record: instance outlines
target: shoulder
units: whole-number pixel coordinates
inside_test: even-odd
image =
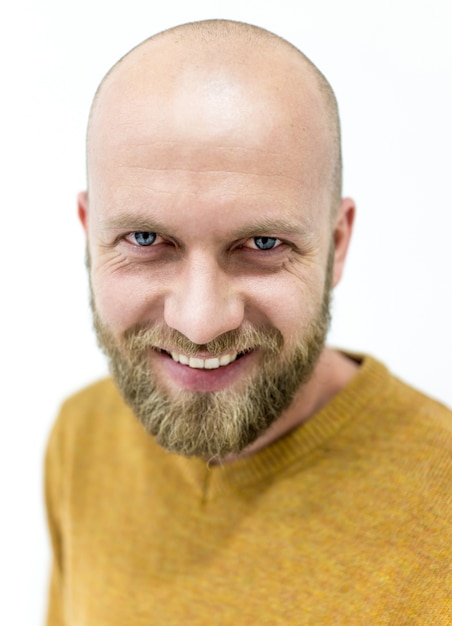
[[[360,364],[360,369],[347,390],[350,399],[357,402],[372,416],[378,416],[382,420],[386,415],[388,422],[396,423],[410,423],[413,427],[417,425],[422,428],[429,427],[452,434],[452,410],[440,402],[413,387],[391,373],[382,363],[370,356],[366,355],[346,354]]]
[[[91,430],[98,428],[102,423],[112,419],[118,412],[128,411],[112,379],[106,378],[91,384],[68,397],[61,406],[51,434],[51,438],[66,436],[75,436],[78,431],[84,431],[88,426]]]
[[[452,410],[440,402],[404,382],[394,375],[390,375],[387,393],[387,402],[402,423],[410,426],[414,432],[423,437],[430,433],[429,439],[443,438],[452,449]]]
[[[80,453],[86,456],[95,448],[104,448],[106,444],[122,436],[128,430],[134,431],[138,430],[140,434],[142,430],[132,412],[124,402],[119,392],[111,378],[105,378],[94,383],[68,397],[62,405],[49,437],[47,454],[68,458]]]
[[[434,477],[449,491],[450,476],[452,471],[452,411],[441,403],[409,385],[390,373],[386,367],[372,357],[352,355],[361,365],[360,369],[349,385],[337,400],[341,412],[347,415],[347,425],[343,431],[344,445],[351,445],[353,449],[357,450],[360,457],[364,454],[373,459],[376,468],[387,477],[391,474],[399,479],[403,476],[414,486],[416,475],[424,484]]]
[[[61,408],[61,414],[74,413],[78,414],[87,412],[89,413],[107,410],[116,410],[122,406],[123,402],[113,380],[109,377],[97,381],[78,391],[67,398],[64,402]]]
[[[88,425],[92,428],[104,424],[110,424],[116,420],[118,415],[122,415],[126,413],[130,413],[130,409],[125,404],[114,382],[111,378],[106,378],[95,382],[68,397],[63,403],[60,409],[56,424],[58,427],[70,430],[76,430],[84,427]]]
[[[380,363],[370,357],[364,357],[361,388],[367,388],[366,401],[363,405],[360,417],[355,422],[363,446],[377,462],[380,473],[398,482],[404,481],[416,491],[427,494],[437,493],[442,489],[443,497],[450,498],[450,478],[452,471],[452,411],[443,404],[409,385],[392,374]],[[356,382],[359,383],[359,373]]]

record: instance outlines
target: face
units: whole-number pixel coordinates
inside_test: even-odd
[[[92,295],[96,330],[120,389],[142,422],[164,447],[183,454],[212,457],[242,450],[289,407],[301,385],[308,379],[323,346],[328,325],[328,296],[337,271],[337,238],[330,222],[330,196],[317,158],[312,158],[315,139],[295,136],[292,122],[268,100],[258,102],[237,80],[233,85],[216,77],[214,87],[201,82],[202,88],[178,86],[164,106],[137,93],[125,105],[112,98],[111,111],[97,121],[99,138],[92,142],[90,165],[90,197],[81,194],[79,212],[88,234]]]

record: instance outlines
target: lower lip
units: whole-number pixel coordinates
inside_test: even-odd
[[[190,391],[201,392],[210,392],[222,390],[236,383],[244,374],[255,352],[251,351],[227,365],[214,369],[197,369],[175,362],[167,353],[153,353],[151,358],[154,362],[159,375],[163,375],[165,382],[169,382],[174,386]]]

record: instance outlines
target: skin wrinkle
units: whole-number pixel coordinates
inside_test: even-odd
[[[154,192],[159,193],[166,196],[170,196],[173,192],[158,188],[147,185],[133,185],[133,189],[145,189]],[[237,197],[244,198],[243,193],[230,191],[231,192],[226,192],[222,191],[222,198],[224,199],[230,197]],[[253,193],[247,192],[246,197],[250,198],[269,197],[268,192],[262,191],[261,193],[257,192]],[[187,190],[187,194],[198,197],[200,193],[195,190]],[[124,190],[125,186],[118,186],[118,190],[123,188]]]
[[[261,149],[257,147],[248,148],[247,146],[223,146],[219,145],[214,147],[217,152],[226,151],[232,151],[237,152],[242,151],[251,153],[272,154],[275,156],[282,156],[279,151],[269,151]],[[151,146],[157,149],[164,146],[171,146],[178,147],[178,143],[175,141],[166,141],[161,140],[157,141],[141,142],[132,141],[127,143],[127,146],[138,147],[144,147],[148,148]],[[204,150],[206,146],[202,142],[192,143]]]
[[[247,190],[246,195],[238,191],[225,191],[223,190],[219,199],[223,198],[232,197],[248,198],[261,197],[273,197],[269,193],[265,191],[252,193]],[[134,189],[146,189],[152,192],[160,193],[166,196],[170,195],[175,192],[171,190],[167,190],[153,186],[147,185],[141,185],[135,184],[130,186],[118,185],[118,190],[123,189],[129,188]],[[194,195],[199,196],[199,191],[193,190],[187,190],[187,193]]]
[[[271,178],[274,177],[279,177],[286,178],[290,180],[297,180],[296,178],[280,173],[255,173],[236,170],[205,169],[201,170],[197,169],[183,168],[155,168],[154,166],[153,171],[172,173],[177,172],[196,173],[197,175],[218,173],[219,174],[227,173],[240,174],[248,176],[257,176],[262,177],[262,176]],[[137,166],[125,166],[118,166],[119,169],[143,170],[147,173],[149,172],[149,168]]]
[[[286,173],[280,168],[275,172],[275,163],[273,162],[271,170],[264,172],[261,170],[254,172],[234,169],[214,168],[206,166],[198,167],[195,169],[187,167],[182,168],[176,166],[173,161],[170,167],[166,167],[154,165],[152,170],[158,172],[166,172],[170,173],[177,172],[184,172],[200,174],[220,173],[221,174],[226,173],[248,175],[255,175],[273,177],[281,176],[290,180],[298,180],[298,179]],[[251,150],[247,151],[243,150],[233,150],[224,148],[224,150],[217,150],[215,151],[224,157],[223,152],[232,153],[230,156],[236,159],[236,153],[249,153],[250,157],[254,160],[257,154],[270,154],[276,157],[281,161],[287,161],[288,156],[277,151],[264,153],[266,152],[262,150]],[[150,168],[148,164],[144,166],[137,164],[125,163],[127,164],[118,163],[118,168],[121,168],[148,172]],[[158,145],[153,146],[158,150]]]
[[[220,205],[222,200],[232,197],[238,196],[241,200],[241,204],[245,207],[247,203],[247,199],[259,198],[261,195],[269,199],[268,204],[268,209],[272,208],[283,209],[288,203],[285,201],[276,203],[272,194],[266,193],[261,194],[257,193],[253,194],[248,192],[245,197],[243,193],[233,193],[227,194],[223,191],[221,196],[217,198],[215,205]],[[138,214],[137,217],[125,210],[121,210],[117,222],[115,217],[102,218],[96,216],[97,221],[101,225],[107,221],[111,221],[112,224],[119,224],[118,228],[129,228],[128,224],[130,224],[137,219],[137,221],[146,220],[146,218],[141,218]],[[138,185],[128,186],[118,185],[118,190],[126,190],[130,192],[137,189],[144,189],[160,193],[160,190],[146,186],[136,186]],[[304,230],[311,231],[313,227],[314,219],[310,213],[303,215],[303,222],[308,225]],[[160,224],[159,228],[159,232],[165,231],[165,227],[162,222],[152,220],[153,223]],[[143,203],[143,210],[149,210],[149,203]],[[294,222],[293,224],[295,233],[299,231],[299,226]],[[190,194],[194,193],[198,197],[200,195],[187,189],[186,193]],[[114,211],[115,207],[110,204],[110,209]],[[166,196],[173,192],[169,191],[165,194]],[[287,230],[283,225],[283,233]],[[267,206],[262,208],[267,211]],[[288,230],[292,233],[292,227]],[[155,204],[159,207],[159,203]]]

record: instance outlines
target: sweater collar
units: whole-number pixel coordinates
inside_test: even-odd
[[[202,498],[209,500],[225,490],[234,490],[241,491],[260,483],[269,483],[288,471],[308,465],[311,461],[314,454],[348,424],[359,418],[367,407],[389,382],[390,378],[388,371],[381,363],[371,357],[347,353],[348,356],[361,363],[359,370],[352,380],[325,406],[308,420],[268,446],[252,455],[225,465],[207,466],[205,462],[199,459],[174,457],[175,462],[188,481],[199,490]]]

